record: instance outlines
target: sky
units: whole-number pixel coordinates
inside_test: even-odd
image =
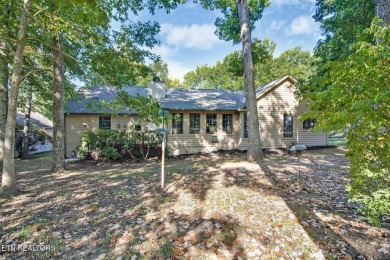
[[[199,4],[187,3],[172,11],[168,14],[164,11],[157,11],[153,16],[146,11],[140,13],[136,19],[142,21],[146,21],[151,20],[156,21],[160,24],[161,28],[158,38],[161,42],[161,46],[155,46],[151,51],[156,54],[160,55],[163,61],[168,64],[169,74],[169,78],[174,78],[182,81],[185,74],[198,66],[206,64],[213,65],[218,61],[222,61],[225,56],[235,50],[241,50],[241,45],[234,45],[230,42],[220,40],[214,33],[216,28],[214,24],[216,17],[222,17],[219,11],[208,11],[203,9]],[[284,51],[299,46],[304,50],[312,51],[320,37],[319,23],[316,23],[312,17],[315,12],[315,0],[271,0],[271,5],[264,10],[262,19],[255,24],[255,29],[252,33],[252,38],[256,38],[261,39],[268,38],[277,44],[274,54],[274,58],[278,56]]]

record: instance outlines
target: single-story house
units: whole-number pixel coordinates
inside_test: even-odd
[[[170,132],[168,143],[171,155],[198,153],[203,152],[210,152],[222,149],[227,150],[233,149],[246,150],[248,145],[247,121],[244,91],[197,89],[173,89],[165,88],[164,82],[156,81],[149,83],[147,88],[132,86],[121,88],[131,95],[152,96],[158,99],[162,108],[168,110],[173,116],[168,125]],[[262,143],[264,148],[279,148],[288,147],[295,143],[299,143],[308,146],[327,146],[327,133],[312,133],[309,129],[314,126],[315,120],[309,119],[302,122],[296,119],[307,110],[304,101],[299,101],[295,94],[297,90],[296,81],[293,77],[288,75],[275,80],[257,88],[256,91]],[[116,89],[105,86],[97,86],[84,91],[85,99],[69,101],[66,105],[65,124],[66,156],[70,157],[72,152],[80,143],[80,137],[84,131],[96,129],[107,129],[126,130],[137,122],[137,116],[134,111],[125,110],[117,111],[117,116],[113,117],[106,113],[110,111],[98,111],[90,110],[88,104],[102,100],[109,101],[115,98]],[[148,124],[141,127],[147,128]]]
[[[52,135],[53,133],[53,122],[40,113],[33,111],[31,111],[30,118],[30,126],[34,125],[48,132],[48,134]],[[51,141],[46,138],[40,141],[39,141],[34,144],[29,146],[29,154],[33,154],[51,151],[53,150],[53,145]],[[24,109],[18,107],[17,112],[17,123],[19,124],[23,124],[25,119]],[[30,138],[36,139],[35,138],[34,134],[30,132]]]

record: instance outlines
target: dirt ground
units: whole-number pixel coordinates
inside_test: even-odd
[[[220,153],[172,158],[166,163],[167,185],[164,191],[160,188],[160,164],[156,162],[132,164],[127,163],[109,164],[90,162],[68,163],[66,172],[59,174],[49,173],[50,154],[42,155],[26,161],[17,161],[19,195],[12,199],[0,201],[0,259],[254,259],[390,259],[390,232],[388,222],[381,228],[374,227],[357,213],[358,205],[348,202],[345,186],[348,181],[349,164],[343,148],[306,151],[300,161],[290,155],[270,154],[260,163],[248,163],[242,153]]]

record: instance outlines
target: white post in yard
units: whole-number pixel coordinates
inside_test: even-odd
[[[163,134],[162,145],[162,154],[161,173],[161,188],[164,189],[165,185],[165,168],[164,170],[165,164],[165,152],[166,138],[169,131],[167,130],[169,129],[164,128],[165,117],[169,116],[169,111],[167,110],[161,110],[158,112],[158,116],[163,118],[163,128],[158,128],[157,131],[158,133]]]
[[[164,169],[165,165],[164,167],[165,161],[165,140],[166,134],[164,133],[163,132],[162,149],[162,155],[161,172],[161,188],[164,189],[165,183],[165,176]]]

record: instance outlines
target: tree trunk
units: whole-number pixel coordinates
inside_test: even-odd
[[[390,1],[388,0],[375,0],[375,13],[383,22],[383,26],[385,27],[389,26],[390,22]]]
[[[252,45],[250,21],[250,14],[248,5],[247,0],[237,0],[236,4],[238,11],[239,18],[241,31],[242,49],[244,70],[244,86],[246,97],[246,103],[248,123],[248,141],[249,141],[247,153],[247,159],[251,161],[258,159],[262,157],[262,147],[260,137],[260,132],[258,114],[256,96],[255,88],[254,83],[254,73],[252,53]]]
[[[10,52],[8,46],[7,46],[4,38],[1,38],[0,41],[0,161],[3,161],[4,151],[5,124],[7,117],[8,93],[9,70],[8,68]],[[2,14],[5,25],[5,29],[10,35],[9,21],[10,17],[9,12],[10,12],[9,8],[4,8]],[[1,183],[1,175],[0,177],[0,185]],[[9,7],[9,5],[6,6]]]
[[[25,111],[25,118],[23,124],[23,132],[22,147],[21,158],[24,159],[28,159],[29,155],[28,153],[29,149],[29,139],[30,127],[30,121],[32,102],[32,89],[31,85],[27,95],[27,97]]]
[[[23,60],[24,42],[26,34],[26,30],[29,22],[30,0],[23,0],[23,7],[19,30],[18,32],[16,49],[14,57],[12,74],[11,79],[11,86],[8,106],[8,110],[5,133],[4,152],[2,179],[2,184],[0,192],[0,197],[10,197],[16,194],[17,191],[16,186],[16,177],[14,163],[14,150],[15,132],[17,108],[19,89],[22,78],[21,73]]]
[[[0,161],[4,160],[3,159],[4,146],[5,126],[7,115],[7,110],[8,90],[8,82],[9,78],[8,71],[8,54],[9,52],[4,43],[0,40]]]
[[[64,148],[64,72],[63,61],[62,44],[61,33],[58,31],[53,39],[54,52],[53,50],[53,59],[54,81],[54,88],[53,111],[53,148],[52,171],[55,172],[60,172],[64,171],[65,167]]]

